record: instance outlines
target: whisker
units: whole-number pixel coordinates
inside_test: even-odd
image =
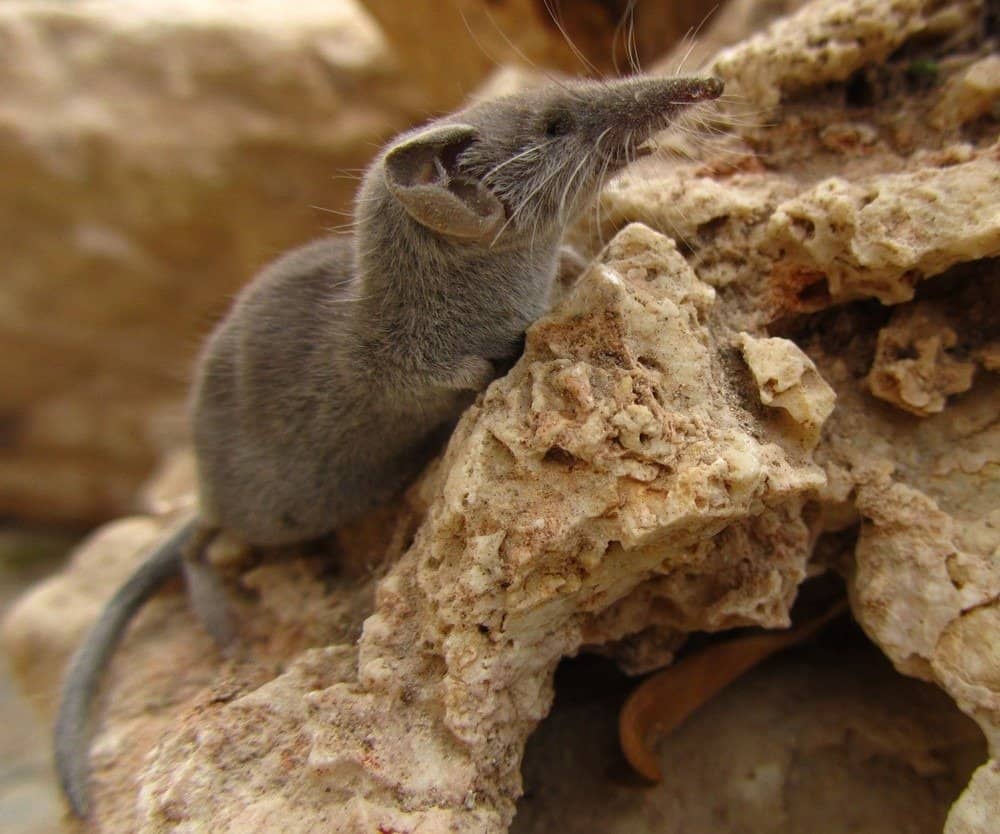
[[[530,147],[526,150],[500,163],[493,168],[481,177],[483,182],[488,181],[495,173],[503,168],[507,165],[543,149],[555,140],[546,140],[548,141]]]
[[[495,30],[511,49],[518,56],[529,66],[542,74],[549,82],[558,87],[565,90],[569,89],[561,79],[549,69],[540,66],[528,56],[523,51],[520,47],[515,44],[495,19],[488,7],[485,6],[481,9]]]
[[[347,223],[331,226],[326,226],[322,227],[324,232],[330,234],[337,234],[346,231],[353,231],[360,225],[356,222],[351,222]]]
[[[635,11],[638,0],[629,0],[626,10],[629,22],[626,44],[630,65],[634,74],[642,74],[641,62],[636,37],[636,26]]]
[[[601,72],[585,55],[575,43],[569,35],[563,23],[559,6],[559,0],[543,0],[543,5],[560,32],[572,52],[589,71],[600,78]]]
[[[541,181],[519,204],[512,212],[510,216],[497,233],[491,242],[490,247],[494,246],[502,234],[510,224],[519,214],[561,170],[561,166],[556,166],[552,172]]]
[[[625,24],[625,13],[623,13],[616,24],[611,40],[611,59],[612,65],[615,75],[619,76],[623,75],[617,59],[619,37]]]
[[[601,197],[606,184],[605,181],[610,160],[606,158],[599,174],[598,180],[597,195],[595,203],[595,219],[596,229],[600,243],[602,249],[606,244],[602,227],[600,210],[601,204]]]
[[[491,51],[487,49],[482,41],[475,33],[463,9],[453,0],[452,5],[458,12],[469,35],[473,42],[484,56],[494,67],[498,68],[502,66],[504,62],[500,61]]]
[[[566,201],[571,189],[575,182],[577,176],[583,168],[585,164],[589,162],[589,156],[584,156],[573,171],[561,195],[558,213],[559,222],[563,225],[568,221],[565,212]]]
[[[715,5],[709,10],[696,27],[688,30],[681,42],[683,44],[684,41],[690,39],[690,44],[674,73],[676,75],[680,75],[685,65],[696,45],[698,35],[705,24],[714,13],[718,10],[719,6]]]
[[[311,209],[330,214],[346,217],[352,217],[355,215],[352,212],[325,207],[313,204],[307,206]]]
[[[625,44],[627,57],[627,46],[628,40],[627,35],[623,35],[630,9],[633,9],[637,0],[629,0],[625,10],[622,13],[617,22],[611,38],[611,56],[612,64],[615,74],[619,76],[625,75],[618,63],[617,56],[620,39]]]

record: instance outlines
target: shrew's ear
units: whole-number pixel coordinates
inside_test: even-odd
[[[505,221],[505,212],[502,203],[478,180],[458,174],[457,157],[478,137],[478,131],[470,125],[450,124],[431,127],[408,138],[390,150],[384,160],[386,181],[390,190],[412,217],[426,227],[442,234],[464,238],[484,238],[497,234]]]

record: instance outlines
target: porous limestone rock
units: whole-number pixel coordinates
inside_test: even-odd
[[[711,65],[727,81],[729,94],[744,97],[758,106],[770,108],[829,82],[844,82],[860,67],[880,64],[902,45],[916,37],[931,38],[952,33],[982,13],[983,4],[978,0],[959,0],[947,3],[935,3],[924,0],[833,0],[810,3],[798,13],[787,17],[716,58]]]
[[[956,808],[948,830],[992,832],[994,798],[982,787],[995,778],[1000,726],[1000,662],[997,619],[1000,608],[1000,393],[994,373],[996,292],[1000,251],[1000,150],[994,89],[988,81],[998,41],[983,3],[813,3],[796,17],[720,55],[711,68],[765,109],[767,126],[743,128],[706,163],[637,166],[605,190],[589,231],[578,239],[585,251],[636,219],[680,236],[696,273],[719,291],[711,323],[741,347],[749,335],[791,339],[808,355],[838,398],[815,453],[828,477],[818,496],[819,530],[858,536],[852,553],[831,563],[848,578],[854,616],[900,671],[939,684],[982,727],[992,754]],[[978,96],[976,106],[949,106],[971,76]]]
[[[871,177],[852,183],[838,177],[824,180],[803,194],[780,204],[770,218],[766,242],[801,269],[823,275],[833,301],[844,301],[871,295],[888,305],[912,299],[916,283],[925,276],[938,274],[954,264],[996,254],[1000,249],[1000,218],[994,197],[1000,190],[1000,168],[995,150],[966,162],[945,167],[927,166],[904,173]]]
[[[1000,265],[997,182],[1000,158],[994,107],[958,108],[945,120],[930,120],[961,79],[997,49],[996,20],[983,3],[904,0],[818,2],[718,58],[712,69],[767,110],[762,124],[734,124],[731,139],[710,144],[703,160],[644,159],[612,183],[572,237],[579,250],[597,258],[553,311],[529,330],[524,357],[462,417],[443,455],[404,499],[315,551],[228,565],[252,648],[243,660],[219,661],[173,595],[151,606],[114,665],[108,687],[108,714],[95,746],[96,817],[105,831],[288,831],[503,832],[515,811],[524,742],[551,705],[553,672],[561,657],[596,648],[634,672],[668,662],[690,632],[748,625],[783,627],[802,582],[828,570],[845,578],[854,618],[898,671],[936,685],[979,726],[989,751],[944,824],[949,834],[994,834],[1000,713],[1000,410],[992,295]],[[95,606],[103,563],[95,544],[7,616],[3,638],[19,669],[51,694],[52,669],[77,639],[83,616],[56,622],[51,607]],[[872,395],[879,371],[895,372],[906,395],[887,401]],[[958,386],[952,362],[977,365]],[[134,542],[114,557],[134,563]]]
[[[949,396],[967,391],[972,387],[978,366],[987,371],[999,369],[990,360],[998,345],[996,328],[990,326],[1000,300],[1000,285],[993,282],[979,293],[966,291],[947,298],[938,297],[900,306],[894,310],[888,323],[879,331],[875,356],[867,380],[868,387],[874,395],[918,416],[925,416],[942,411]]]
[[[810,550],[801,508],[825,478],[795,437],[755,436],[741,394],[723,370],[722,349],[705,324],[716,293],[697,279],[670,239],[637,224],[621,232],[562,305],[530,330],[523,359],[462,419],[429,490],[430,510],[413,545],[381,581],[357,648],[344,644],[299,655],[281,676],[243,695],[182,711],[180,732],[165,739],[141,773],[135,830],[158,831],[172,825],[239,830],[280,819],[284,831],[308,831],[324,822],[343,832],[423,826],[428,831],[502,831],[510,821],[519,787],[518,766],[522,744],[551,701],[551,674],[560,658],[588,642],[607,642],[652,621],[650,608],[692,612],[677,626],[784,625]],[[305,620],[275,631],[322,631],[336,606],[301,602],[279,616]],[[747,551],[737,530],[759,524],[762,542],[768,527],[786,527],[787,553],[778,558],[776,544]],[[15,614],[6,634],[16,658],[38,656],[23,634],[28,621]],[[60,576],[25,604],[30,610],[76,582]],[[271,581],[240,580],[262,593],[275,594],[288,567],[273,565]],[[98,778],[98,815],[120,820],[122,813]],[[98,761],[106,761],[121,730],[110,729],[95,744]],[[116,668],[129,668],[128,648]]]
[[[878,351],[868,378],[868,385],[873,394],[906,410],[921,416],[942,411],[949,395],[968,391],[972,384],[976,363],[952,358],[950,352],[957,343],[957,333],[932,311],[921,320],[914,317],[920,313],[914,308],[910,308],[879,332]]]
[[[799,428],[809,448],[814,448],[819,440],[823,424],[834,408],[836,395],[818,373],[814,363],[791,340],[779,338],[756,338],[744,332],[739,338],[740,350],[756,381],[763,404],[775,408],[783,409]]]

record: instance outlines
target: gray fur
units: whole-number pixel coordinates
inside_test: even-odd
[[[370,164],[355,203],[356,235],[326,238],[295,250],[270,265],[244,290],[203,351],[193,395],[193,424],[199,488],[199,526],[204,532],[224,528],[256,546],[282,545],[317,538],[394,494],[416,472],[428,445],[494,376],[496,365],[515,356],[526,328],[546,309],[563,231],[592,199],[603,180],[635,158],[639,145],[670,122],[688,104],[717,97],[723,87],[717,79],[636,78],[607,82],[569,82],[476,105],[398,137]],[[151,555],[110,603],[71,665],[56,730],[57,764],[68,799],[79,816],[87,812],[87,743],[84,727],[100,674],[130,617],[179,562],[177,542],[192,535],[190,524]],[[228,631],[225,603],[202,564],[187,573],[203,590],[192,597],[217,636]]]

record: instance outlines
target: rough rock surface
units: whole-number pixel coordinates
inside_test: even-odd
[[[995,106],[944,106],[957,88],[991,89],[977,69],[996,49],[996,21],[979,2],[844,0],[808,5],[792,19],[718,56],[713,68],[761,110],[759,125],[740,125],[700,161],[646,160],[609,186],[573,241],[596,260],[552,312],[529,331],[524,357],[463,416],[444,454],[402,503],[340,535],[326,550],[232,567],[234,585],[242,586],[250,656],[222,664],[172,596],[149,608],[114,666],[106,721],[95,747],[97,818],[106,831],[505,831],[516,808],[524,743],[551,704],[553,671],[562,656],[597,647],[634,671],[669,661],[688,633],[747,625],[782,627],[803,580],[827,569],[845,577],[855,619],[898,670],[939,686],[981,729],[993,759],[982,763],[944,824],[949,834],[994,834],[1000,727],[1000,392],[995,379],[997,336],[988,305],[1000,266],[999,149]],[[79,553],[72,567],[27,598],[5,621],[4,641],[29,688],[51,693],[56,670],[114,581],[162,525],[135,519],[111,528]]]

